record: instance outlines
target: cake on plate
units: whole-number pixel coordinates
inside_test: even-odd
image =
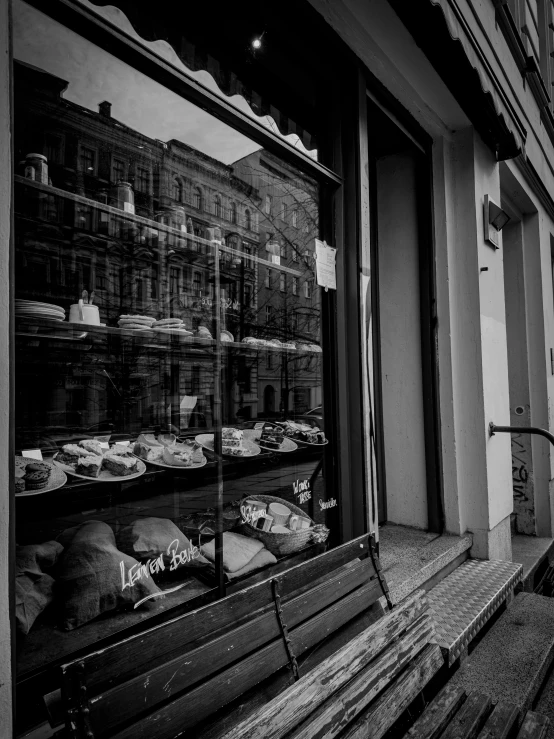
[[[102,457],[103,452],[101,447],[100,442],[94,439],[86,439],[80,441],[79,444],[84,450],[90,454],[94,454]]]
[[[262,430],[262,433],[260,439],[260,444],[270,449],[280,449],[284,441],[284,433],[282,428],[269,424],[265,424]]]
[[[137,471],[137,462],[136,458],[132,458],[119,456],[110,452],[109,452],[104,455],[102,462],[103,468],[108,471],[113,475],[120,476],[125,476],[130,475]]]
[[[76,463],[75,472],[79,475],[94,478],[98,478],[101,470],[103,460],[101,456],[95,455],[89,455],[91,456],[80,457]]]
[[[67,444],[62,447],[61,452],[57,453],[56,460],[63,464],[70,466],[74,468],[80,458],[90,456],[85,449],[75,444]]]

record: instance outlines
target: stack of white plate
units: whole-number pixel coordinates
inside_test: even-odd
[[[20,299],[16,299],[15,304],[15,313],[16,317],[28,319],[35,318],[41,318],[58,321],[65,321],[65,310],[61,307],[51,304],[44,303]]]

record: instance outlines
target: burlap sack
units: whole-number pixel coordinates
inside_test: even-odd
[[[49,569],[55,564],[63,549],[62,545],[54,540],[41,544],[16,547],[15,582],[15,610],[16,628],[19,633],[27,634],[42,611],[52,602],[54,593],[54,579],[43,571]]]
[[[116,546],[114,533],[108,524],[97,521],[90,521],[66,530],[57,538],[65,548],[56,570],[56,587],[61,606],[63,628],[70,630],[78,627],[104,613],[117,609],[130,608],[144,597],[161,592],[152,579],[150,574],[143,573],[143,577],[135,578],[141,567],[136,559],[118,550]]]
[[[147,517],[138,519],[118,532],[116,539],[118,548],[122,551],[142,561],[150,559],[155,559],[162,554],[165,567],[171,567],[174,563],[174,569],[182,567],[206,567],[209,563],[197,548],[193,548],[191,542],[171,520],[165,518]],[[192,553],[187,556],[187,552]]]

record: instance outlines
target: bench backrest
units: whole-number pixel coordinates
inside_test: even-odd
[[[374,545],[373,537],[365,535],[237,593],[62,666],[62,700],[69,736],[75,739],[113,737],[119,739],[170,738],[203,720],[284,666],[296,666],[295,658],[376,602],[384,593],[377,574],[379,567],[378,558],[369,556]]]

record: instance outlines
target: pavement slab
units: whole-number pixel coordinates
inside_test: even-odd
[[[475,690],[490,695],[494,701],[506,701],[515,704],[525,711],[529,710],[543,683],[548,670],[554,659],[554,599],[530,593],[517,594],[512,603],[466,659],[451,679],[453,683],[462,687],[468,692]]]

